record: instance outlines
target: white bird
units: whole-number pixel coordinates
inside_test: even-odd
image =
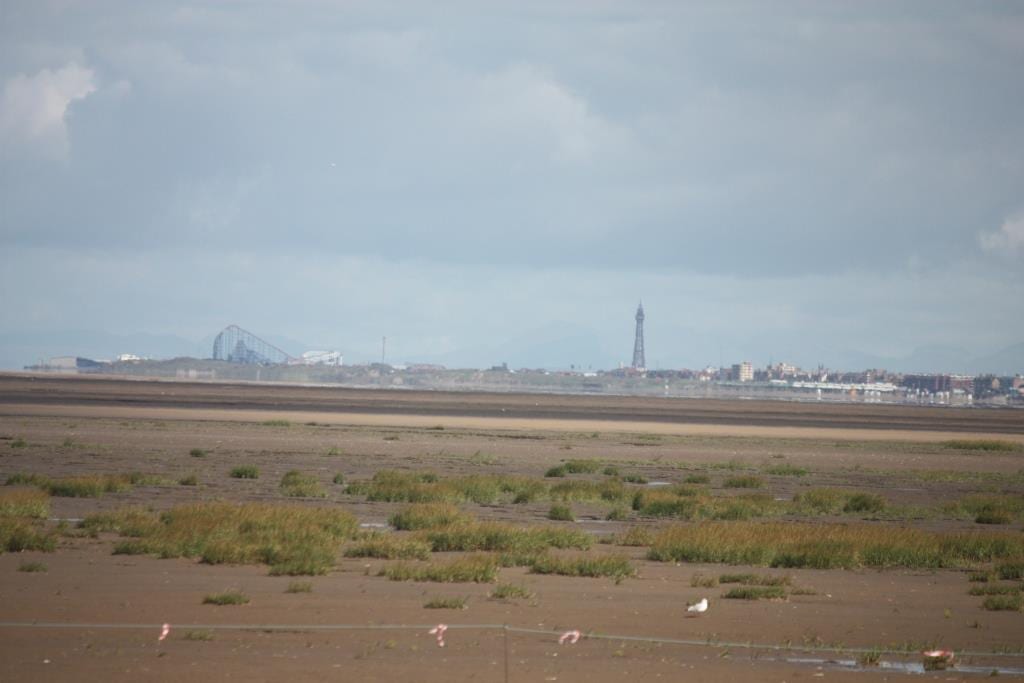
[[[687,611],[693,613],[701,613],[705,612],[708,608],[708,599],[705,597],[699,602],[692,605],[688,606]]]

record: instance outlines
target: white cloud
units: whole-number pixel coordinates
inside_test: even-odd
[[[1000,253],[1016,252],[1019,250],[1024,251],[1024,212],[1019,212],[1004,221],[999,230],[980,234],[979,240],[983,250]]]
[[[57,70],[44,69],[31,76],[20,74],[7,81],[0,96],[0,148],[17,147],[29,147],[46,156],[60,158],[66,155],[68,146],[67,111],[72,102],[83,99],[96,91],[94,71],[72,62]]]

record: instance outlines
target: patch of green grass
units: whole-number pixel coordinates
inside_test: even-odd
[[[530,599],[534,595],[525,586],[521,585],[506,583],[495,585],[489,596],[491,599],[498,600]]]
[[[600,481],[587,481],[575,480],[555,483],[550,487],[548,494],[551,499],[564,502],[573,501],[592,501],[621,502],[627,498],[628,492],[620,481],[613,479],[607,479]]]
[[[540,574],[550,574],[579,577],[611,577],[618,583],[624,579],[635,575],[636,571],[627,557],[619,555],[562,557],[544,555],[536,558],[530,566],[530,572]]]
[[[462,610],[467,609],[468,597],[452,597],[442,598],[438,597],[429,600],[422,606],[426,609],[455,609]]]
[[[958,439],[956,440],[949,440],[941,443],[945,448],[957,450],[981,451],[998,452],[1013,452],[1022,450],[1021,446],[1014,442],[1001,440],[981,439]]]
[[[629,512],[627,508],[618,506],[608,512],[605,518],[608,521],[626,521],[629,517]]]
[[[629,529],[615,538],[615,544],[621,546],[630,547],[649,546],[653,539],[653,534],[646,527],[634,526]]]
[[[221,606],[232,605],[240,605],[247,604],[250,600],[248,597],[239,591],[229,591],[221,593],[206,595],[201,604],[209,604]]]
[[[996,565],[995,572],[1001,580],[1019,580],[1024,579],[1024,562],[1006,562]]]
[[[733,588],[722,595],[723,598],[728,599],[757,600],[766,599],[783,599],[787,596],[784,587],[771,585],[773,586],[748,586]]]
[[[608,465],[603,468],[602,473],[606,476],[619,476],[620,473],[618,468],[612,465]]]
[[[779,464],[767,467],[764,471],[769,475],[780,476],[785,476],[802,477],[808,475],[808,470],[805,468],[795,466],[787,464]]]
[[[710,477],[705,474],[689,474],[684,479],[684,483],[691,484],[710,484]]]
[[[723,484],[724,488],[762,488],[764,483],[761,478],[753,475],[740,475],[726,478]]]
[[[576,521],[569,506],[563,505],[553,505],[549,510],[547,517],[551,520],[562,521]]]
[[[343,451],[338,447],[334,446],[334,447],[329,448],[325,455],[333,457],[344,455]]]
[[[99,497],[106,493],[116,493],[128,491],[132,486],[132,475],[88,475],[51,480],[46,484],[46,489],[52,496],[61,497]]]
[[[313,584],[309,581],[291,581],[284,592],[290,594],[305,593],[311,593],[313,590]]]
[[[186,486],[196,486],[198,483],[198,478],[196,474],[193,473],[182,477],[178,481],[179,485]]]
[[[46,552],[52,552],[56,547],[57,538],[55,532],[43,528],[40,523],[24,517],[0,517],[0,552],[19,552],[27,550],[36,550]]]
[[[285,496],[294,497],[325,497],[325,493],[320,483],[314,476],[301,473],[297,470],[289,470],[282,478],[280,485],[280,490]]]
[[[262,426],[271,427],[290,427],[292,423],[288,420],[284,419],[272,419],[270,420],[266,420],[261,423]]]
[[[788,576],[781,576],[761,575],[750,573],[742,573],[740,574],[723,574],[718,577],[719,582],[725,584],[732,583],[736,583],[753,586],[785,586],[791,584],[791,578]]]
[[[1020,587],[1014,585],[986,584],[973,586],[969,589],[968,594],[973,596],[1004,595],[1018,595],[1021,591]]]
[[[549,547],[588,550],[593,542],[592,537],[579,529],[552,527],[522,527],[499,522],[478,522],[480,523],[463,524],[422,532],[435,552],[474,551],[513,552],[530,554],[540,552]]]
[[[812,488],[794,495],[792,508],[794,512],[805,514],[836,514],[845,506],[850,494],[843,490],[835,488]]]
[[[345,481],[345,476],[341,473],[336,473],[332,480],[333,484],[338,485],[344,485]]]
[[[1024,598],[1019,594],[1014,595],[995,595],[987,597],[982,603],[982,607],[987,610],[994,611],[1022,611],[1024,608]]]
[[[498,561],[492,556],[485,554],[476,554],[462,557],[446,562],[435,562],[412,564],[402,562],[382,568],[378,574],[394,581],[442,582],[451,583],[490,583],[496,580],[499,569]]]
[[[50,479],[42,475],[23,473],[15,473],[8,476],[5,482],[6,486],[21,485],[25,485],[36,486],[40,488],[45,488]]]
[[[860,513],[865,512],[876,513],[885,509],[886,505],[886,500],[877,494],[865,493],[855,493],[848,498],[842,510],[848,513]]]
[[[49,516],[50,508],[50,497],[45,492],[36,490],[13,490],[0,492],[0,517],[19,517],[44,519]]]
[[[192,448],[189,452],[190,457],[202,458],[207,455],[207,451],[201,448]]]
[[[36,561],[24,561],[19,564],[18,569],[19,572],[32,573],[44,573],[47,571],[47,567],[44,563]]]
[[[554,466],[550,468],[545,472],[544,476],[550,478],[561,478],[567,476],[567,469],[563,464],[558,466]]]
[[[258,468],[252,465],[244,465],[232,468],[230,472],[230,477],[242,479],[258,479],[259,475],[259,471]],[[282,480],[282,486],[285,484]]]
[[[585,459],[574,459],[566,461],[563,466],[568,474],[591,474],[599,471],[602,465],[600,461]]]
[[[641,485],[645,485],[649,482],[644,476],[637,474],[627,474],[622,477],[622,481],[629,483]]]
[[[25,448],[29,445],[24,438],[18,437],[10,441],[10,448],[14,449]]]
[[[448,503],[420,503],[410,505],[391,515],[388,521],[397,530],[416,530],[444,528],[459,523],[467,523],[473,521],[472,516],[462,511],[455,505]]]
[[[896,527],[871,525],[812,524],[768,522],[710,522],[699,525],[669,527],[655,538],[648,555],[653,561],[708,562],[782,567],[837,568],[880,567],[929,568],[964,567],[997,560],[1024,559],[1024,538],[1020,534],[980,533],[943,533]]]
[[[712,588],[717,586],[719,582],[717,578],[713,576],[705,576],[699,573],[695,573],[691,578],[691,582],[690,583],[691,587]]]
[[[342,510],[288,505],[209,503],[201,503],[176,507],[160,514],[137,509],[131,509],[87,517],[80,525],[88,531],[114,531],[134,539],[118,546],[115,550],[127,554],[153,554],[163,557],[196,557],[207,564],[269,564],[273,575],[323,574],[333,567],[338,545],[357,530],[355,516]]]
[[[357,542],[345,548],[344,557],[367,557],[381,559],[416,559],[425,560],[429,558],[432,547],[427,543],[419,540],[398,538],[391,536],[380,535]]]
[[[212,631],[208,630],[188,630],[182,637],[183,640],[195,642],[208,642],[214,640],[214,635]]]

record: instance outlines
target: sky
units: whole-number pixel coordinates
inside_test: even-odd
[[[184,348],[203,353],[218,330],[233,323],[299,352],[314,348],[338,349],[350,363],[378,360],[385,335],[389,362],[442,362],[453,367],[612,367],[631,362],[636,305],[643,300],[648,366],[670,368],[784,360],[806,366],[905,361],[923,352],[975,358],[1024,343],[1024,4],[980,1],[648,2],[332,2],[327,0],[182,2],[4,0],[0,5],[0,367],[19,367],[49,353],[155,353]]]

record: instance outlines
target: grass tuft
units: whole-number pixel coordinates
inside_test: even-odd
[[[740,475],[727,478],[722,485],[726,488],[759,488],[763,487],[763,480],[759,477],[752,475]]]
[[[46,519],[49,515],[50,509],[49,497],[45,492],[34,490],[14,490],[0,492],[0,517],[14,517]]]
[[[112,531],[133,539],[115,546],[115,552],[122,554],[153,554],[163,557],[196,557],[207,564],[269,564],[273,575],[313,575],[326,573],[333,566],[338,544],[353,535],[357,527],[356,518],[349,513],[336,509],[260,504],[201,503],[176,507],[159,515],[145,510],[130,509],[87,517],[80,526],[93,532]]]
[[[291,581],[284,592],[290,594],[305,593],[311,593],[313,590],[313,586],[312,582],[306,581]]]
[[[259,472],[257,467],[251,465],[235,466],[230,472],[230,477],[242,479],[258,479],[259,475]]]
[[[771,585],[769,586],[748,586],[733,588],[723,594],[722,598],[729,599],[757,600],[766,599],[783,599],[787,596],[785,590],[782,586]]]
[[[1022,449],[1021,445],[1010,441],[983,439],[958,439],[943,442],[942,445],[947,448],[957,450],[987,451],[992,452],[1014,452]]]
[[[558,521],[575,521],[575,518],[569,506],[563,505],[552,505],[547,515],[548,519]]]
[[[489,595],[490,599],[499,600],[530,599],[534,595],[525,586],[521,585],[506,583],[496,585]]]
[[[780,464],[768,467],[764,470],[767,474],[777,476],[787,476],[802,477],[808,475],[808,470],[805,468],[795,466],[787,464]]]
[[[462,610],[467,609],[468,597],[452,597],[442,598],[433,598],[424,603],[423,607],[427,609],[457,609]]]
[[[475,554],[442,563],[436,562],[421,564],[411,564],[403,562],[382,568],[378,575],[384,576],[393,581],[407,581],[461,583],[473,582],[478,583],[490,583],[496,580],[499,568],[498,562],[493,556],[485,554]]]
[[[325,493],[319,482],[314,476],[304,474],[296,470],[290,470],[283,477],[280,484],[280,489],[285,496],[294,497],[325,497]]]
[[[37,561],[24,561],[19,564],[18,569],[19,572],[32,573],[44,573],[47,571],[47,567],[44,563]]]
[[[392,536],[378,536],[355,543],[344,550],[344,557],[352,557],[386,559],[412,559],[427,560],[430,555],[431,547],[428,543],[418,540],[397,538]]]
[[[469,514],[462,512],[457,506],[447,503],[421,503],[407,506],[398,512],[390,516],[388,521],[395,529],[404,530],[439,529],[455,524],[472,522],[472,518]]]
[[[207,455],[207,451],[203,449],[199,448],[192,448],[189,452],[190,457],[202,458]]]
[[[1020,611],[1024,610],[1024,598],[1019,594],[1014,595],[995,595],[987,597],[982,603],[982,607],[987,610],[994,611]]]
[[[184,476],[178,480],[179,485],[186,486],[194,486],[198,485],[198,477],[195,473]]]
[[[212,631],[208,630],[188,630],[182,637],[182,639],[187,641],[202,642],[214,641],[214,635]]]
[[[229,591],[217,594],[211,594],[204,597],[202,604],[209,604],[221,606],[232,605],[241,605],[246,604],[251,600],[239,591]]]
[[[791,578],[788,576],[759,575],[751,573],[744,573],[742,574],[723,574],[718,577],[719,582],[723,584],[736,583],[751,586],[785,586],[791,584]]]
[[[554,557],[545,555],[537,557],[530,566],[530,572],[540,574],[550,574],[579,577],[611,577],[618,583],[624,579],[635,575],[636,571],[627,557],[619,555],[609,555],[598,557],[579,556],[575,557]]]

